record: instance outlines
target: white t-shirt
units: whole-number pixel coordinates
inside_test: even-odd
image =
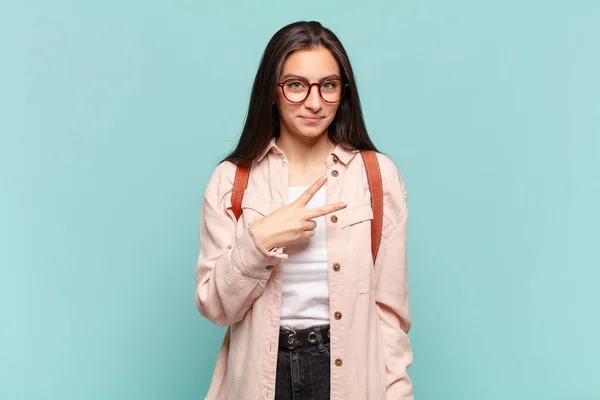
[[[283,279],[282,288],[282,298],[280,322],[281,326],[301,329],[317,325],[329,324],[329,298],[325,216],[312,219],[318,224],[313,237],[286,246],[287,259],[283,261],[282,270]],[[307,206],[308,210],[326,205],[326,186],[324,184],[309,202]],[[289,201],[291,202],[297,199],[308,187],[289,186]]]

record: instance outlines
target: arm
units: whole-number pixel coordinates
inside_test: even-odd
[[[386,369],[386,380],[387,398],[391,400],[413,400],[413,394],[412,383],[407,373],[407,368],[411,365],[413,357],[411,345],[407,334],[411,325],[411,320],[409,306],[409,295],[407,279],[406,244],[406,235],[408,211],[406,201],[406,192],[403,180],[394,163],[388,158],[384,156],[380,161],[384,187],[384,206],[385,220],[378,254],[375,265],[376,283],[375,298],[382,332]]]
[[[231,193],[236,166],[227,162],[218,166],[208,183],[205,191],[200,220],[200,248],[196,272],[196,281],[195,302],[200,313],[216,325],[225,326],[240,321],[256,299],[261,295],[272,270],[270,266],[288,257],[279,250],[267,251],[259,242],[254,231],[253,223],[247,224],[242,216],[239,222],[245,224],[236,240],[237,221],[231,210]]]

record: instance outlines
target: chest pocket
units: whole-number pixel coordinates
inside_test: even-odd
[[[340,215],[340,221],[342,230],[343,229],[361,222],[373,219],[373,210],[370,204],[367,203],[347,210]]]
[[[271,210],[272,203],[260,198],[254,194],[250,192],[245,192],[242,201],[241,205],[243,217],[247,223],[263,217],[269,214]]]

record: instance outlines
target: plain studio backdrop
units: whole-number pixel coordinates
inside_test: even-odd
[[[378,147],[395,159],[406,181],[410,209],[408,250],[415,361],[410,370],[417,400],[600,399],[600,290],[600,1],[408,1],[334,2],[72,1],[2,1],[0,17],[0,400],[202,399],[207,389],[224,331],[200,317],[194,302],[199,217],[205,184],[216,163],[232,148],[241,130],[256,69],[269,38],[282,26],[297,20],[318,20],[338,34],[353,61],[368,129]]]

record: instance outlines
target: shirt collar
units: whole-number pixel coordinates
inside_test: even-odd
[[[283,153],[276,145],[276,138],[273,137],[270,141],[268,145],[260,154],[256,161],[258,164],[271,150],[271,149],[275,148],[278,153]]]
[[[336,157],[345,165],[347,165],[354,157],[358,152],[359,154],[359,150],[350,150],[345,148],[340,144],[338,143],[335,148],[332,152],[331,154],[332,154]]]
[[[340,144],[337,144],[331,154],[338,158],[346,166],[359,151],[360,150],[351,150],[347,149]],[[267,147],[261,152],[256,162],[260,163],[263,158],[272,150],[279,154],[283,154],[283,151],[277,147],[276,142],[276,138],[272,138],[269,143]]]

